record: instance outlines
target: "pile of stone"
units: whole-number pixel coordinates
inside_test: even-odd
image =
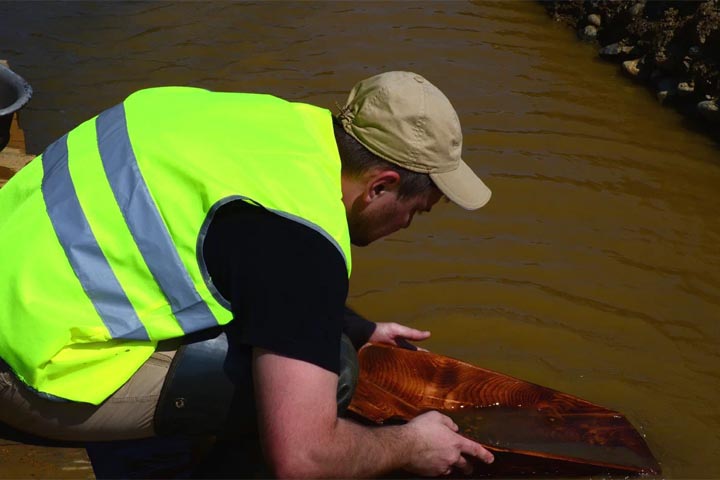
[[[720,0],[690,1],[599,0],[543,0],[549,15],[574,27],[581,39],[599,44],[599,55],[621,65],[624,72],[635,79],[653,87],[660,102],[674,106],[684,113],[707,122],[712,132],[720,135]]]

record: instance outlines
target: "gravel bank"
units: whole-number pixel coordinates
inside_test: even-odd
[[[609,61],[617,63],[624,73],[652,89],[661,103],[675,108],[686,115],[692,125],[700,128],[720,141],[720,0],[692,1],[597,0],[569,0],[557,1],[541,0],[551,17],[574,27],[580,39],[598,44],[598,54]]]

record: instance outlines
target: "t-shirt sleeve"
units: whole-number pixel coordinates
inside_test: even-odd
[[[359,350],[364,344],[368,342],[375,330],[377,325],[358,314],[351,308],[346,305],[344,313],[344,322],[343,331],[351,341],[356,350]]]
[[[219,208],[210,224],[203,245],[203,255],[209,275],[220,294],[230,302],[234,319],[227,327],[233,333],[228,337],[243,345],[263,348],[284,356],[308,362],[335,373],[339,372],[340,338],[343,326],[344,305],[348,290],[347,270],[342,254],[327,238],[312,228],[242,201],[233,201]]]

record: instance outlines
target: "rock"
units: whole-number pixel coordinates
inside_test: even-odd
[[[678,84],[677,80],[671,77],[665,77],[659,79],[656,84],[657,86],[657,99],[662,103],[669,97],[676,96],[678,89],[677,90]]]
[[[597,29],[595,26],[591,25],[587,25],[583,30],[580,35],[581,38],[586,41],[593,41],[596,39],[597,35]]]
[[[642,14],[644,10],[644,4],[642,3],[636,3],[631,7],[629,11],[630,13],[633,17],[638,16]]]
[[[694,91],[694,83],[692,82],[680,82],[677,86],[677,90],[679,95],[682,96],[686,96],[692,94]]]
[[[720,96],[720,0],[675,0],[671,1],[649,0],[542,0],[549,12],[561,12],[565,22],[572,26],[579,38],[597,45],[597,56],[622,65],[622,73],[635,81],[649,86],[661,102],[669,103],[681,113],[714,125],[709,132],[720,140]]]
[[[689,56],[685,56],[687,57],[684,57],[680,67],[683,73],[689,73],[692,65],[692,60]]]
[[[619,57],[621,58],[631,54],[635,51],[635,47],[631,46],[622,45],[621,43],[615,43],[604,46],[598,52],[600,56],[610,58],[615,57]]]
[[[656,65],[664,65],[668,63],[668,57],[667,53],[664,49],[660,49],[662,50],[657,51],[654,56],[654,61]]]
[[[702,101],[697,104],[697,109],[700,114],[707,120],[720,123],[720,107],[715,100],[705,100],[707,101]]]
[[[640,69],[639,67],[640,59],[636,59],[632,60],[627,60],[622,63],[623,70],[631,76],[637,78],[640,74]]]
[[[649,79],[655,83],[657,85],[665,75],[665,74],[662,70],[655,68],[651,73],[649,77]]]

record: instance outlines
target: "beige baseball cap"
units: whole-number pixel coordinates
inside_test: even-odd
[[[461,158],[462,144],[462,133],[457,113],[445,95],[425,78],[413,72],[393,71],[380,74],[358,82],[351,91],[345,106],[339,114],[344,130],[379,157],[409,170],[429,174],[434,183],[451,201],[468,210],[478,209],[486,204],[492,195],[490,190]]]

